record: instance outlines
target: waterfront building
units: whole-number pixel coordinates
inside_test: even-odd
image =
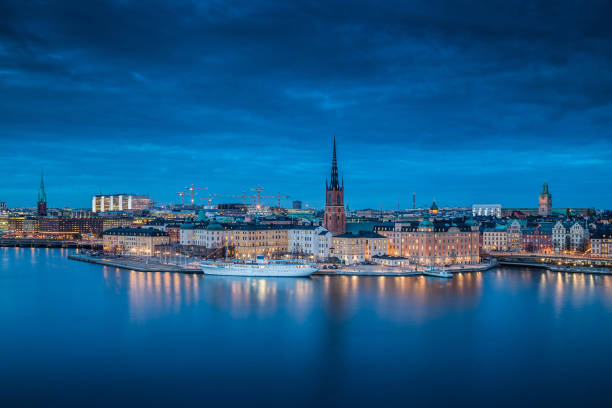
[[[324,228],[320,226],[292,226],[288,231],[288,252],[292,254],[311,256],[318,260],[326,260],[330,255],[330,250],[332,246],[332,234]]]
[[[589,231],[586,225],[584,225],[576,221],[573,222],[569,221],[558,221],[553,228],[553,236],[552,243],[553,247],[556,252],[562,252],[568,250],[582,252],[586,250],[588,246],[589,236]]]
[[[357,264],[370,261],[373,256],[387,255],[388,251],[388,238],[375,232],[365,231],[361,231],[356,234],[350,232],[338,235],[332,236],[332,245],[331,256],[336,257],[346,264]]]
[[[336,142],[334,136],[333,145],[333,149],[331,175],[331,179],[328,185],[326,180],[326,200],[324,218],[324,227],[334,235],[344,234],[346,231],[346,220],[344,204],[344,184],[340,185],[337,163],[336,148]]]
[[[542,223],[534,226],[529,225],[521,229],[522,245],[523,250],[527,252],[543,253],[552,252],[552,230],[553,228],[551,223]]]
[[[591,256],[603,256],[608,257],[612,256],[612,226],[608,225],[602,225],[596,229],[590,239],[591,251]]]
[[[487,227],[483,230],[482,237],[482,248],[487,252],[504,251],[508,251],[508,241],[507,226],[499,224],[492,227]]]
[[[88,236],[95,237],[102,233],[104,223],[103,218],[99,217],[78,218],[68,217],[38,217],[38,225],[40,235],[46,238],[71,239],[81,235],[81,237]]]
[[[571,227],[571,222],[563,221],[559,220],[554,224],[552,231],[552,246],[555,252],[562,252],[566,250],[569,246],[569,231]]]
[[[508,225],[507,232],[507,247],[509,251],[523,251],[523,246],[522,233],[523,223],[518,220],[514,220]]]
[[[539,197],[539,206],[538,213],[540,216],[547,217],[552,214],[552,196],[549,192],[548,184],[546,182],[543,186],[543,190]]]
[[[38,194],[37,209],[37,214],[40,216],[46,216],[47,214],[47,202],[44,184],[43,174],[41,172],[41,178],[39,190]]]
[[[168,233],[170,243],[179,243],[180,241],[180,224],[167,224],[165,228],[165,232]]]
[[[190,246],[197,245],[195,238],[195,232],[197,228],[204,228],[204,226],[191,223],[188,223],[180,225],[179,240],[180,245],[185,246]]]
[[[150,197],[145,195],[121,194],[115,194],[111,195],[97,195],[92,198],[92,211],[95,213],[100,213],[112,211],[121,211],[144,210],[149,208],[151,204]]]
[[[502,204],[472,204],[472,217],[489,217],[502,218]]]
[[[8,218],[8,233],[15,235],[17,237],[24,237],[24,225],[25,215],[21,214],[11,213]]]
[[[134,221],[134,217],[120,216],[103,216],[99,218],[103,219],[102,220],[102,231],[104,231],[115,228],[127,228],[131,227]]]
[[[185,224],[180,227],[180,236],[179,240],[181,245],[199,247],[210,249],[227,247],[233,257],[241,259],[254,259],[258,254],[267,257],[275,257],[288,253],[288,231],[291,226],[283,225],[243,224],[220,224],[215,222],[206,224]]]
[[[269,258],[279,256],[288,252],[288,233],[289,229],[285,226],[275,225],[257,225],[248,224],[244,225],[236,225],[232,227],[229,239],[230,246],[233,247],[236,258],[253,259],[258,255],[263,255]]]
[[[374,231],[389,238],[389,254],[393,256],[407,257],[415,264],[427,265],[472,264],[480,262],[479,249],[479,227],[477,223],[471,220],[464,222],[460,221],[454,222],[452,220],[432,221],[426,218],[419,222],[411,221],[392,224],[384,224],[375,226]]]
[[[9,232],[9,217],[10,213],[8,211],[4,210],[0,210],[0,234],[5,234]]]
[[[39,231],[39,218],[32,216],[26,216],[23,220],[23,233],[24,237],[33,237],[38,235]]]
[[[583,252],[587,249],[589,237],[589,231],[585,224],[583,225],[576,221],[572,226],[569,231],[569,249],[572,251]]]
[[[105,252],[128,255],[147,256],[155,256],[155,249],[157,246],[166,245],[169,243],[168,233],[151,228],[116,228],[103,232],[103,247]]]

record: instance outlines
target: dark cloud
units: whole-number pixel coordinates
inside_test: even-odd
[[[476,201],[492,201],[510,205],[533,205],[539,183],[547,179],[564,205],[610,205],[612,193],[591,188],[610,179],[612,73],[612,2],[496,1],[275,2],[189,1],[4,1],[0,3],[0,136],[3,145],[0,170],[16,175],[0,187],[0,195],[14,205],[32,204],[26,185],[35,185],[39,167],[44,167],[63,198],[57,205],[87,204],[89,195],[100,188],[124,190],[143,189],[168,202],[180,185],[198,181],[220,191],[241,191],[257,182],[319,205],[323,202],[319,190],[328,169],[329,141],[334,132],[339,136],[342,165],[353,206],[377,206],[388,197],[407,200],[413,190],[423,197],[436,196],[441,202],[467,204]],[[519,179],[534,179],[528,187]],[[578,189],[588,178],[589,188]],[[133,169],[135,177],[123,177]]]

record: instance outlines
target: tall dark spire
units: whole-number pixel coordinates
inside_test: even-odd
[[[42,170],[41,172],[41,177],[40,186],[38,194],[38,201],[39,203],[43,202],[46,203],[46,195],[44,185],[44,176]]]
[[[41,172],[41,178],[40,187],[38,193],[37,213],[41,216],[46,216],[47,214],[47,202],[45,190],[44,185],[44,179],[42,171]]]
[[[336,148],[336,144],[335,137],[334,135],[333,144],[333,152],[332,165],[331,174],[330,189],[335,190],[339,190],[340,188],[338,170],[337,163]]]

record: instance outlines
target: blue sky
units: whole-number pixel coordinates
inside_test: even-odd
[[[317,207],[323,205],[325,177],[329,174],[332,136],[337,136],[340,171],[345,180],[347,204],[352,208],[410,205],[413,190],[420,205],[429,204],[434,196],[441,205],[470,205],[475,202],[534,207],[543,182],[549,182],[555,207],[612,207],[612,106],[612,7],[609,2],[473,1],[298,2],[150,1],[2,1],[0,5],[0,172],[6,176],[0,186],[0,199],[12,206],[34,206],[41,169],[45,171],[49,206],[87,207],[94,193],[132,192],[150,194],[158,202],[178,201],[176,193],[192,182],[218,194],[238,194],[261,183],[267,194],[284,193]]]

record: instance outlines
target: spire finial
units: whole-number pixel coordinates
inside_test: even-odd
[[[333,145],[332,166],[331,173],[330,188],[334,190],[339,190],[339,182],[338,171],[337,162],[336,145],[336,141],[335,136],[334,134],[333,141]]]
[[[41,202],[46,202],[46,195],[44,185],[44,174],[42,170],[41,171],[41,177],[40,186],[38,194],[38,201]]]

